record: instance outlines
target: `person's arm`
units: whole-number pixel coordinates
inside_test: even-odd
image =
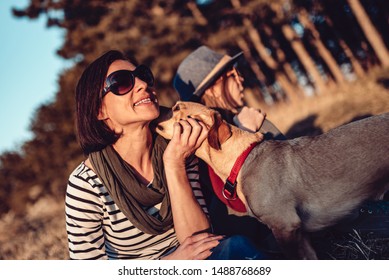
[[[102,227],[102,203],[99,199],[99,195],[94,190],[92,186],[87,181],[82,178],[72,174],[69,179],[66,194],[65,204],[66,224],[66,228],[68,236],[69,255],[71,259],[108,259],[108,258],[105,252],[104,239]]]
[[[200,161],[195,155],[191,155],[193,156],[189,157],[186,163],[186,173],[194,195],[197,201],[201,207],[203,211],[207,215],[208,219],[210,218],[205,197],[203,193],[204,187],[203,189],[202,184],[200,178]]]
[[[216,236],[207,232],[210,228],[210,223],[208,218],[196,198],[189,181],[185,163],[187,158],[197,149],[207,136],[208,131],[203,124],[189,118],[188,121],[183,121],[175,124],[173,136],[166,149],[163,157],[171,204],[175,231],[180,245],[175,252],[163,258],[166,259],[205,259],[211,254],[210,250],[218,244],[222,236]]]
[[[192,119],[175,124],[173,136],[166,149],[164,155],[164,162],[167,181],[173,214],[174,225],[178,239],[180,243],[184,241],[186,237],[191,236],[196,233],[210,229],[210,223],[206,215],[200,206],[193,193],[186,171],[186,160],[200,145],[207,135],[207,131],[204,125]]]

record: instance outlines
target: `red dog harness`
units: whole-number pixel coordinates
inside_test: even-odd
[[[214,191],[218,198],[225,204],[234,210],[238,212],[246,212],[246,208],[242,201],[238,197],[236,192],[237,178],[239,172],[244,162],[249,154],[252,150],[259,142],[254,142],[238,157],[230,173],[230,174],[225,183],[219,177],[209,165],[208,167],[209,175],[212,185]]]

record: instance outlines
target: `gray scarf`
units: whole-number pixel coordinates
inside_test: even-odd
[[[114,201],[127,218],[132,222],[135,227],[146,233],[154,235],[160,234],[165,232],[173,227],[173,219],[162,158],[165,149],[167,145],[167,141],[159,135],[155,137],[152,152],[152,162],[154,173],[154,179],[151,187],[147,187],[139,182],[135,176],[136,172],[130,165],[122,159],[112,146],[108,146],[100,151],[94,152],[89,155],[90,160],[97,175],[103,183]],[[162,202],[158,217],[152,216],[145,211],[145,208],[153,206]]]

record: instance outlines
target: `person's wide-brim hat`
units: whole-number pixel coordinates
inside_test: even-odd
[[[179,95],[181,100],[188,101],[200,98],[208,87],[209,88],[225,71],[231,69],[243,54],[243,52],[238,53],[232,57],[231,56],[218,53],[205,46],[201,46],[185,58],[179,66],[174,81],[174,86]]]

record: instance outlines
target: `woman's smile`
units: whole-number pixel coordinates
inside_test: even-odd
[[[143,98],[133,104],[135,105],[133,106],[146,105],[156,102],[155,101],[153,102],[150,97],[145,97],[147,98]]]

